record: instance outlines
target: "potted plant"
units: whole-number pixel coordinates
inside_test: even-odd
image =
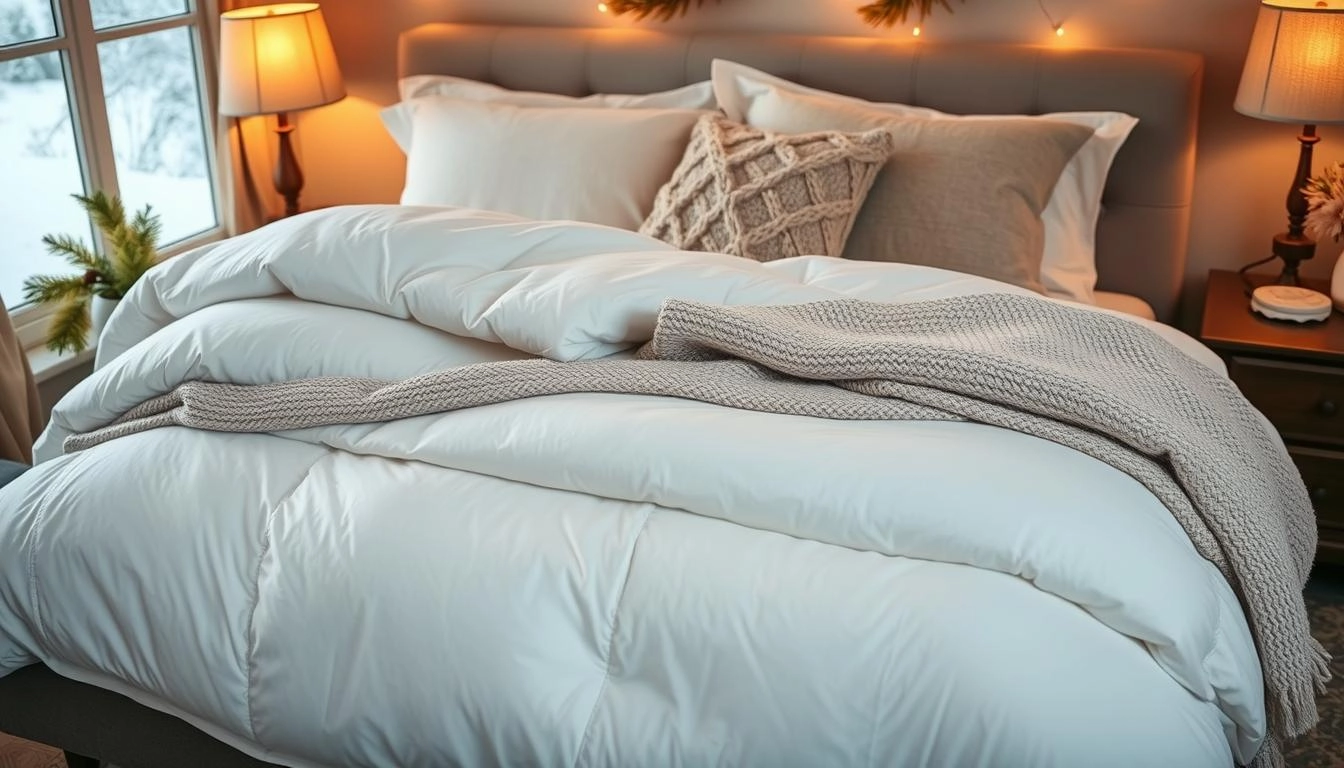
[[[161,230],[161,221],[148,205],[129,219],[121,199],[99,191],[90,196],[73,194],[104,236],[108,253],[101,254],[86,245],[81,239],[68,235],[48,235],[42,238],[50,254],[63,257],[72,266],[83,271],[75,275],[37,275],[24,282],[24,298],[32,302],[57,305],[48,330],[47,347],[56,352],[85,350],[90,337],[96,339],[112,310],[142,275],[158,262],[157,243]]]

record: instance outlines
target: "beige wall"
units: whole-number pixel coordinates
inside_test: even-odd
[[[1256,0],[1046,0],[1047,8],[1066,23],[1067,35],[1058,41],[1033,0],[966,0],[953,15],[938,14],[924,27],[927,39],[1019,42],[1089,46],[1175,48],[1199,52],[1208,59],[1188,279],[1197,288],[1209,268],[1234,267],[1265,256],[1271,236],[1284,227],[1284,200],[1296,161],[1296,129],[1236,115],[1231,105],[1257,6]],[[395,42],[398,31],[422,22],[444,20],[571,26],[621,24],[595,12],[595,0],[323,0],[352,99],[304,114],[299,139],[308,182],[304,205],[395,201],[400,193],[403,159],[377,122],[376,108],[395,100]],[[722,0],[666,27],[675,30],[751,31],[841,35],[908,34],[908,30],[876,32],[864,26],[853,11],[861,0]],[[1344,128],[1325,127],[1316,163],[1344,159]],[[1339,247],[1325,243],[1307,274],[1326,276]],[[1193,291],[1186,312],[1188,326],[1199,303]]]

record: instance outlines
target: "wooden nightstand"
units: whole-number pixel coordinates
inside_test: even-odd
[[[1304,325],[1268,320],[1251,311],[1239,276],[1232,271],[1210,272],[1200,336],[1203,342],[1219,354],[1228,364],[1230,376],[1245,395],[1279,430],[1306,483],[1316,509],[1320,537],[1318,560],[1344,563],[1344,316],[1336,311],[1328,321]],[[1318,282],[1304,281],[1305,286],[1328,293],[1328,288]]]

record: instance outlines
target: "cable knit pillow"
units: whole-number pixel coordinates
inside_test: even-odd
[[[787,136],[738,124],[710,114],[697,121],[689,146],[673,177],[658,193],[653,211],[639,230],[685,250],[723,252],[764,262],[799,255],[840,256],[857,215],[878,172],[890,154],[893,138],[883,129],[856,134],[828,131]]]

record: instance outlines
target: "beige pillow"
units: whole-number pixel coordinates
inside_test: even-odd
[[[804,255],[840,256],[857,214],[891,148],[891,135],[883,129],[855,135],[833,131],[786,135],[754,129],[717,116],[703,116],[695,126],[689,146],[671,180],[658,192],[653,212],[639,230],[685,250],[721,252],[761,261]]]
[[[660,187],[667,181],[684,153],[692,128],[703,111],[679,109],[634,109],[544,108],[433,97],[411,100],[414,138],[409,148],[406,179],[401,202],[410,205],[447,205],[500,211],[539,220],[575,220],[634,230],[647,218]]]
[[[744,122],[754,100],[775,89],[842,102],[896,116],[956,120],[1050,120],[1077,124],[1093,130],[1093,135],[1073,157],[1057,183],[1042,216],[1045,229],[1041,279],[1049,295],[1092,304],[1097,280],[1096,255],[1096,234],[1106,180],[1114,158],[1139,120],[1125,113],[1097,111],[1061,112],[1038,115],[956,115],[904,104],[873,102],[807,87],[734,62],[718,59],[712,62],[713,91],[727,118]]]
[[[1094,133],[1091,128],[1066,122],[1015,119],[935,120],[899,116],[815,96],[774,90],[755,98],[745,118],[750,125],[768,130],[790,132],[887,129],[895,140],[892,155],[873,186],[843,253],[847,259],[890,261],[935,266],[996,279],[1044,293],[1040,272],[1045,239],[1042,215],[1067,164]]]

